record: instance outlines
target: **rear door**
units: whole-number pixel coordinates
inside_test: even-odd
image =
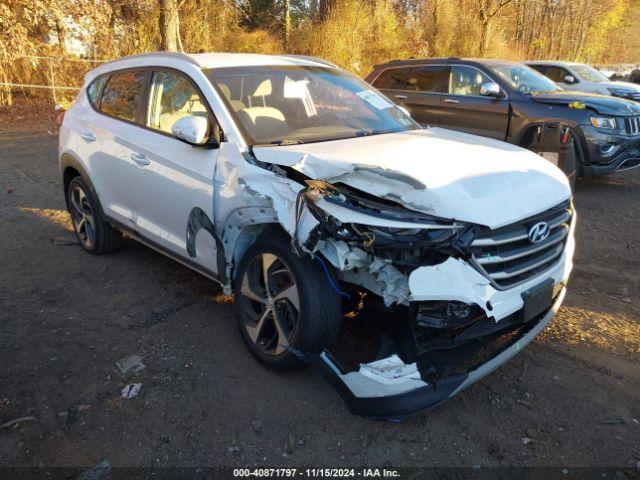
[[[184,72],[162,68],[152,68],[146,108],[143,117],[144,127],[137,136],[134,154],[137,164],[129,181],[135,186],[131,193],[135,213],[136,229],[139,233],[154,244],[211,273],[217,273],[216,252],[217,248],[213,234],[213,177],[219,149],[212,146],[192,146],[174,137],[172,133],[172,126],[179,119],[189,115],[206,117],[209,121],[209,137],[219,139],[219,129],[211,110],[196,84]]]
[[[92,180],[97,191],[104,211],[110,217],[129,227],[134,226],[133,195],[131,188],[131,175],[135,170],[136,166],[132,159],[132,155],[135,151],[137,134],[142,130],[138,123],[142,112],[144,93],[148,71],[139,68],[111,73],[102,90],[98,107],[99,112],[92,117],[94,121],[87,125],[87,137],[81,141],[96,146],[89,158]]]
[[[450,68],[447,92],[442,95],[440,123],[446,128],[502,140],[506,139],[509,117],[509,102],[507,98],[499,98],[484,96],[480,94],[481,84],[489,82],[497,83],[485,73],[474,67],[465,65],[452,65]]]
[[[446,90],[449,73],[449,67],[442,65],[425,65],[414,67],[411,71],[408,78],[409,88],[405,102],[415,120],[422,125],[442,126],[441,105],[442,95]]]
[[[393,67],[383,71],[373,83],[373,86],[380,90],[396,103],[406,108],[414,119],[422,125],[428,125],[435,126],[439,125],[439,116],[440,98],[447,84],[448,72],[447,66],[420,66],[416,67],[406,66],[404,67]]]

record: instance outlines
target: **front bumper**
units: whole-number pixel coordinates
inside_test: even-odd
[[[524,325],[511,340],[485,362],[475,366],[466,373],[454,375],[433,381],[422,380],[417,364],[406,365],[396,356],[361,366],[358,371],[345,373],[328,352],[301,355],[302,360],[317,368],[321,373],[338,391],[347,404],[352,413],[370,418],[400,420],[407,416],[432,408],[450,398],[484,377],[508,361],[533,340],[548,324],[560,307],[567,291],[564,287],[554,300],[551,309]]]
[[[525,283],[508,290],[497,290],[471,266],[465,263],[447,266],[447,262],[437,267],[421,267],[409,282],[413,301],[420,301],[444,298],[483,305],[487,299],[493,304],[493,309],[486,314],[495,320],[495,325],[506,324],[503,329],[479,341],[480,345],[469,354],[461,352],[462,360],[454,369],[456,373],[443,375],[433,378],[429,362],[420,359],[411,364],[406,364],[396,355],[366,364],[361,364],[357,371],[346,372],[327,350],[319,354],[298,354],[303,361],[315,367],[338,391],[347,404],[352,413],[371,418],[398,420],[415,413],[429,409],[450,398],[499,367],[513,357],[542,331],[559,309],[566,293],[565,287],[572,269],[572,259],[575,246],[574,240],[575,214],[562,257],[551,269]],[[551,308],[525,323],[517,320],[523,309],[523,294],[540,282],[544,278],[553,280],[556,293]],[[478,351],[490,351],[481,360],[471,361]],[[464,345],[456,349],[462,350]]]
[[[600,176],[620,171],[628,170],[640,166],[640,136],[631,137],[617,133],[604,133],[590,126],[582,126],[582,130],[584,134],[587,146],[587,151],[585,157],[588,160],[582,164],[582,175],[587,177],[596,176]],[[607,149],[611,149],[610,153]]]

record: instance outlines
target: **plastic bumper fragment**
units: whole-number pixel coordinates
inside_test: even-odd
[[[537,336],[548,324],[560,307],[567,291],[563,288],[548,311],[529,323],[529,327],[523,330],[494,355],[468,372],[445,377],[432,381],[423,378],[416,364],[406,365],[396,355],[367,364],[363,364],[358,371],[345,372],[328,351],[318,354],[308,354],[296,353],[303,361],[313,366],[333,385],[344,400],[352,413],[370,418],[396,420],[430,409],[452,397],[501,366],[517,354]]]

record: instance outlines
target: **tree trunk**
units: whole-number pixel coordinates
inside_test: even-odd
[[[179,44],[179,21],[177,0],[160,0],[160,33],[161,39],[160,50],[177,51]]]
[[[290,47],[291,27],[291,7],[290,0],[283,0],[284,8],[284,23],[283,27],[284,33],[284,47],[286,53]]]
[[[479,46],[479,57],[483,58],[486,54],[488,45],[489,21],[482,21],[481,24],[481,28]]]
[[[66,51],[66,45],[65,30],[61,20],[57,18],[55,21],[55,26],[59,45],[59,49],[61,56],[65,56],[67,52]]]
[[[320,0],[319,7],[319,21],[325,21],[329,17],[335,5],[335,0]]]
[[[433,13],[432,17],[433,21],[433,34],[431,37],[429,44],[429,51],[431,56],[435,57],[437,52],[436,45],[437,40],[439,33],[439,17],[438,2],[433,2]]]

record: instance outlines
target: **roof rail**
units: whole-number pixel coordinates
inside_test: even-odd
[[[311,61],[329,66],[336,68],[340,68],[335,64],[333,63],[323,59],[317,57],[305,55],[289,54],[285,54],[281,56],[292,58],[294,58]]]
[[[199,65],[191,56],[182,52],[164,51],[158,51],[156,52],[149,52],[138,54],[131,55],[112,60],[106,64],[123,60],[156,57],[160,56],[165,57],[174,58],[186,61],[199,67]]]

